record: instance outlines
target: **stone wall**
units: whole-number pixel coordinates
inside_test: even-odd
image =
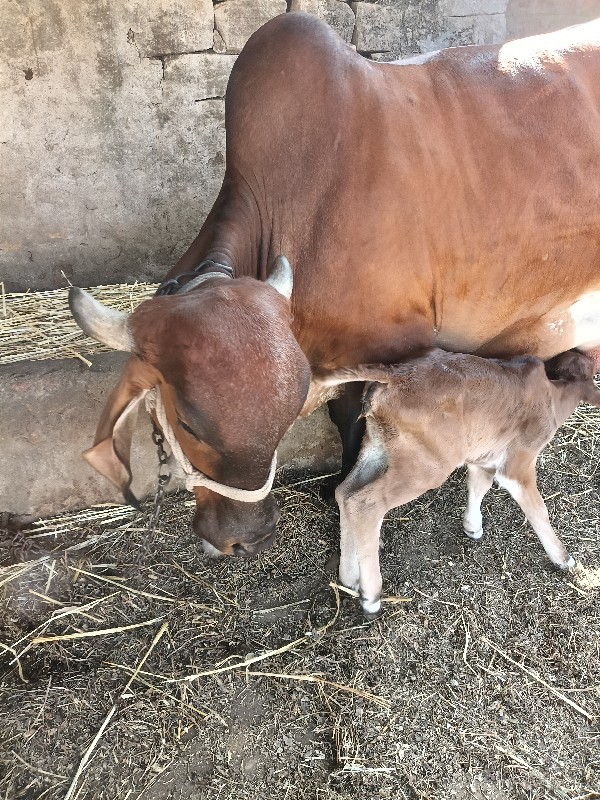
[[[380,0],[376,2],[327,0],[77,0],[0,0],[0,277],[7,291],[64,287],[67,278],[80,285],[139,279],[158,279],[194,238],[218,191],[224,168],[224,91],[235,57],[253,31],[269,18],[287,10],[304,10],[322,17],[363,54],[382,61],[447,45],[503,41],[507,35],[530,34],[600,15],[600,0]]]

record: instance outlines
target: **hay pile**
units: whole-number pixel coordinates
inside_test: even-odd
[[[599,411],[580,408],[541,459],[540,486],[560,537],[589,570],[576,579],[554,571],[517,507],[503,490],[493,489],[483,502],[487,536],[475,544],[461,534],[465,476],[457,472],[445,486],[390,514],[384,526],[382,568],[388,601],[381,620],[366,623],[355,601],[334,584],[338,529],[336,510],[322,500],[319,481],[280,484],[276,491],[284,514],[274,548],[251,560],[210,560],[202,554],[188,527],[193,504],[185,493],[166,499],[159,532],[138,570],[132,568],[151,503],[141,515],[123,507],[108,507],[39,524],[27,537],[34,546],[24,562],[6,546],[0,578],[0,649],[4,649],[0,694],[0,797],[12,800],[117,800],[348,800],[360,797],[399,800],[591,800],[600,797],[600,607],[597,580],[600,574],[599,501],[597,489]]]
[[[76,324],[68,308],[68,289],[37,292],[15,293],[4,293],[4,285],[0,282],[0,365],[25,360],[38,360],[77,357],[85,363],[90,364],[83,354],[107,351],[106,347],[85,336]],[[130,312],[140,303],[154,294],[157,284],[137,283],[133,284],[120,284],[94,287],[87,290],[96,298],[109,307]]]

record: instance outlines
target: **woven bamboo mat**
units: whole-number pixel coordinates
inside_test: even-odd
[[[90,365],[89,361],[83,354],[105,352],[109,349],[86,336],[75,323],[68,306],[68,288],[40,292],[6,293],[0,282],[0,364],[14,363],[19,361],[70,358],[75,357]],[[108,307],[131,312],[139,303],[153,295],[158,284],[137,282],[133,284],[100,285],[87,291]]]

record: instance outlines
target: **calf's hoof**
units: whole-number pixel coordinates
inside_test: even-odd
[[[361,604],[363,611],[364,616],[369,620],[373,620],[378,618],[381,613],[381,603],[380,599],[373,601],[366,600],[365,598],[361,598]]]
[[[463,528],[464,532],[469,539],[475,540],[479,540],[483,537],[484,533],[483,527],[481,527],[475,531],[468,530],[467,528]]]
[[[569,555],[567,561],[565,565],[561,567],[564,570],[572,570],[576,567],[577,563],[575,559],[570,555]]]

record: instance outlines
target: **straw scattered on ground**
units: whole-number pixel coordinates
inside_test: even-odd
[[[339,535],[336,510],[321,498],[321,481],[290,481],[276,489],[283,511],[277,542],[271,550],[252,560],[212,560],[203,555],[189,529],[191,497],[182,493],[166,499],[158,533],[138,570],[134,566],[150,504],[141,515],[124,507],[105,507],[40,523],[28,532],[26,561],[5,541],[0,579],[0,799],[136,800],[343,800],[360,797],[399,800],[592,800],[600,797],[600,560],[598,474],[600,412],[581,407],[540,460],[540,484],[558,533],[585,567],[574,577],[554,571],[514,502],[497,488],[483,502],[487,536],[478,544],[462,536],[460,519],[465,499],[464,476],[459,470],[445,486],[390,514],[384,526],[382,565],[386,598],[383,617],[373,623],[363,620],[356,598],[336,585],[335,570]]]

